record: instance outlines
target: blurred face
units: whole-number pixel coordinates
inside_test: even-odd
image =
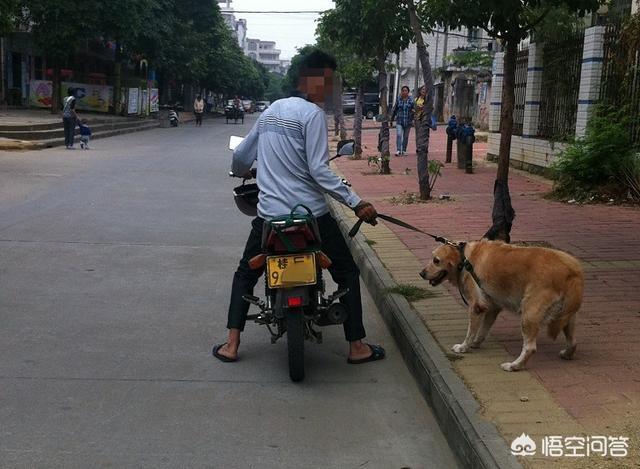
[[[325,101],[330,98],[332,90],[333,70],[326,68],[324,69],[313,69],[311,73],[306,74],[302,72],[299,76],[298,85],[298,91],[304,95],[306,99],[324,109],[325,107]]]
[[[426,89],[425,87],[421,87],[420,90],[420,96],[425,97],[426,97]]]
[[[408,95],[409,95],[409,91],[408,87],[402,87],[401,91],[401,95],[402,99],[407,99]]]

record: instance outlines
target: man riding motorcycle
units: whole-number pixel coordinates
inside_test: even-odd
[[[375,226],[377,213],[372,204],[362,200],[329,169],[328,132],[325,113],[319,106],[299,97],[292,97],[276,101],[262,114],[247,136],[233,153],[232,173],[251,177],[251,166],[257,161],[257,182],[260,189],[257,218],[252,221],[252,228],[241,260],[234,276],[228,316],[228,337],[226,342],[213,348],[213,356],[224,362],[237,361],[240,335],[244,328],[249,306],[242,296],[251,295],[262,274],[262,270],[251,270],[248,261],[261,252],[261,242],[264,221],[290,212],[292,207],[302,204],[310,208],[317,220],[322,240],[322,249],[332,261],[329,271],[340,289],[349,288],[344,300],[350,315],[343,325],[345,337],[349,344],[348,363],[357,364],[383,359],[386,353],[381,346],[363,343],[364,331],[358,269],[335,220],[331,217],[324,193],[352,208],[359,218]]]

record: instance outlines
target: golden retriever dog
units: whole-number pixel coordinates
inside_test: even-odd
[[[559,353],[562,359],[571,359],[576,349],[576,343],[574,334],[576,314],[582,303],[584,280],[580,262],[569,254],[556,250],[537,247],[520,247],[497,241],[482,240],[477,242],[444,244],[434,249],[430,263],[419,275],[435,287],[446,279],[459,289],[469,303],[469,322],[467,334],[462,343],[453,346],[452,350],[457,353],[465,353],[471,348],[479,347],[486,337],[500,311],[504,309],[520,314],[523,345],[521,353],[514,361],[501,364],[504,371],[515,371],[523,369],[529,359],[536,351],[536,339],[541,326],[546,325],[548,335],[555,340],[561,330],[564,334],[567,346]]]

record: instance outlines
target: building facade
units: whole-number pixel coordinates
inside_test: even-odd
[[[285,74],[290,65],[290,61],[280,59],[280,50],[276,48],[276,43],[273,41],[263,41],[259,39],[252,39],[247,37],[247,20],[243,19],[236,19],[232,4],[232,0],[218,0],[219,6],[223,17],[226,23],[236,38],[239,46],[246,56],[257,61],[263,65],[270,71],[276,73]]]
[[[238,42],[239,47],[244,51],[246,49],[247,33],[247,21],[244,19],[236,19],[236,17],[232,5],[232,0],[217,0],[224,20]]]
[[[247,56],[255,60],[265,66],[269,71],[277,73],[282,73],[282,61],[280,59],[280,50],[276,48],[276,43],[273,41],[263,41],[259,39],[254,39],[248,38],[246,42],[247,46],[245,52]]]

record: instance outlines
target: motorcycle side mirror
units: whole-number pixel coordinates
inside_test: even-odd
[[[243,137],[235,136],[231,136],[229,140],[229,150],[235,150],[237,147],[244,139]]]
[[[337,148],[337,152],[336,156],[349,156],[355,154],[355,142],[352,138],[348,140],[342,140],[338,143]]]

